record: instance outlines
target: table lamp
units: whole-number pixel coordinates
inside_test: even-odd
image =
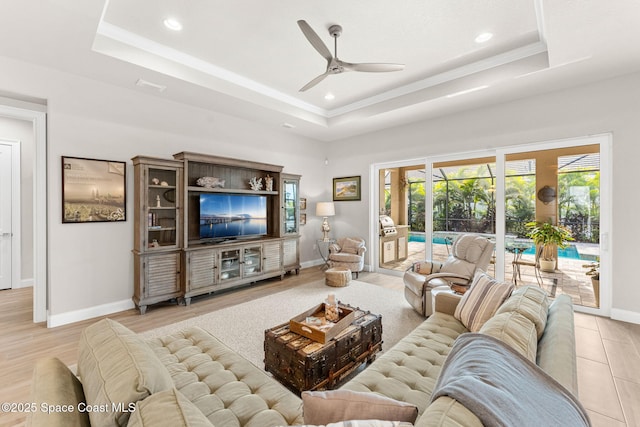
[[[320,216],[323,217],[322,227],[323,235],[323,241],[328,241],[330,240],[328,235],[330,230],[330,226],[328,222],[328,216],[335,216],[335,207],[333,202],[318,202],[316,206],[316,216]]]

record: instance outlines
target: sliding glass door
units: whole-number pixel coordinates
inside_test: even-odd
[[[498,275],[519,285],[541,286],[551,298],[561,294],[570,295],[576,308],[581,311],[609,314],[611,256],[608,246],[611,212],[610,185],[611,181],[610,156],[611,143],[609,134],[502,149],[497,152],[497,170],[499,177],[496,195],[497,222],[496,251],[504,256],[496,256]],[[571,237],[564,247],[550,245],[550,250],[541,250],[541,245],[535,245],[530,236],[531,226],[549,223],[567,230]]]
[[[520,285],[540,285],[552,297],[559,293],[571,294],[575,305],[599,308],[599,285],[592,283],[592,276],[586,274],[600,259],[600,163],[599,144],[590,144],[504,154],[504,214],[505,222],[504,245],[504,278]],[[547,250],[542,251],[541,245],[535,245],[530,236],[533,224],[549,223],[567,230],[571,236],[565,247],[552,246]]]
[[[495,235],[495,197],[496,171],[495,157],[465,159],[436,162],[432,164],[432,224],[431,253],[432,259],[443,262],[448,257],[452,243],[458,235],[465,233],[473,233],[493,239]],[[493,275],[493,263],[489,267],[489,272]]]

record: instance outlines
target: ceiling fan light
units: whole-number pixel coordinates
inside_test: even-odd
[[[176,19],[171,17],[167,17],[163,22],[166,28],[167,28],[173,31],[181,31],[183,27],[181,23]]]
[[[489,32],[484,32],[475,37],[475,42],[478,43],[482,43],[486,42],[492,38],[493,36],[493,34]]]

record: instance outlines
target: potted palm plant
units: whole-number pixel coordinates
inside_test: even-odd
[[[587,270],[586,275],[590,276],[594,293],[596,303],[596,307],[599,307],[599,271],[600,265],[599,260],[595,260],[597,261],[587,264],[585,264],[581,267],[589,269]]]
[[[568,247],[568,242],[574,240],[569,230],[563,226],[555,225],[550,222],[530,222],[526,224],[528,231],[527,236],[531,238],[536,245],[541,245],[542,249],[539,260],[540,264],[540,270],[545,271],[554,271],[556,264],[556,248],[564,248]]]

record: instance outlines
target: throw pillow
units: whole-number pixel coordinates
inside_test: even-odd
[[[534,323],[522,314],[516,311],[510,311],[496,314],[485,323],[480,330],[481,333],[491,336],[500,340],[534,363],[536,363],[537,347],[538,340],[536,330]]]
[[[439,263],[434,263],[430,261],[421,261],[413,263],[413,272],[424,275],[429,275],[434,273],[439,272],[442,265]]]
[[[357,420],[368,419],[377,420],[415,422],[418,414],[418,408],[414,405],[369,392],[358,392],[346,390],[331,390],[333,391],[312,392],[306,391],[302,393],[303,407],[303,416],[305,424],[313,424],[320,425],[348,420]]]
[[[468,291],[464,294],[455,310],[454,317],[460,321],[470,332],[478,332],[484,323],[491,318],[500,306],[511,294],[514,288],[513,283],[500,282],[489,276],[485,273],[479,271],[476,275]]]
[[[355,240],[350,238],[345,238],[342,243],[342,252],[344,252],[354,254],[358,254],[359,249],[363,247],[365,243],[359,240]]]
[[[174,388],[174,389],[156,393],[135,404],[135,409],[132,413],[128,423],[127,427],[198,427],[213,427],[213,425],[205,416],[196,405],[187,399],[184,395]]]
[[[130,415],[127,406],[155,393],[173,388],[173,382],[168,371],[152,350],[138,335],[119,323],[109,319],[104,319],[84,329],[81,335],[79,344],[78,373],[82,382],[87,404],[111,408],[114,403],[119,410],[99,411],[90,411],[89,416],[92,426],[121,426],[126,425]]]
[[[515,290],[509,299],[498,310],[496,314],[515,311],[520,313],[534,323],[537,331],[537,339],[540,339],[546,326],[549,307],[550,302],[545,291],[536,286],[524,286]]]
[[[413,423],[381,420],[351,420],[334,423],[330,423],[325,425],[311,425],[307,424],[300,426],[291,426],[294,427],[413,427]]]

